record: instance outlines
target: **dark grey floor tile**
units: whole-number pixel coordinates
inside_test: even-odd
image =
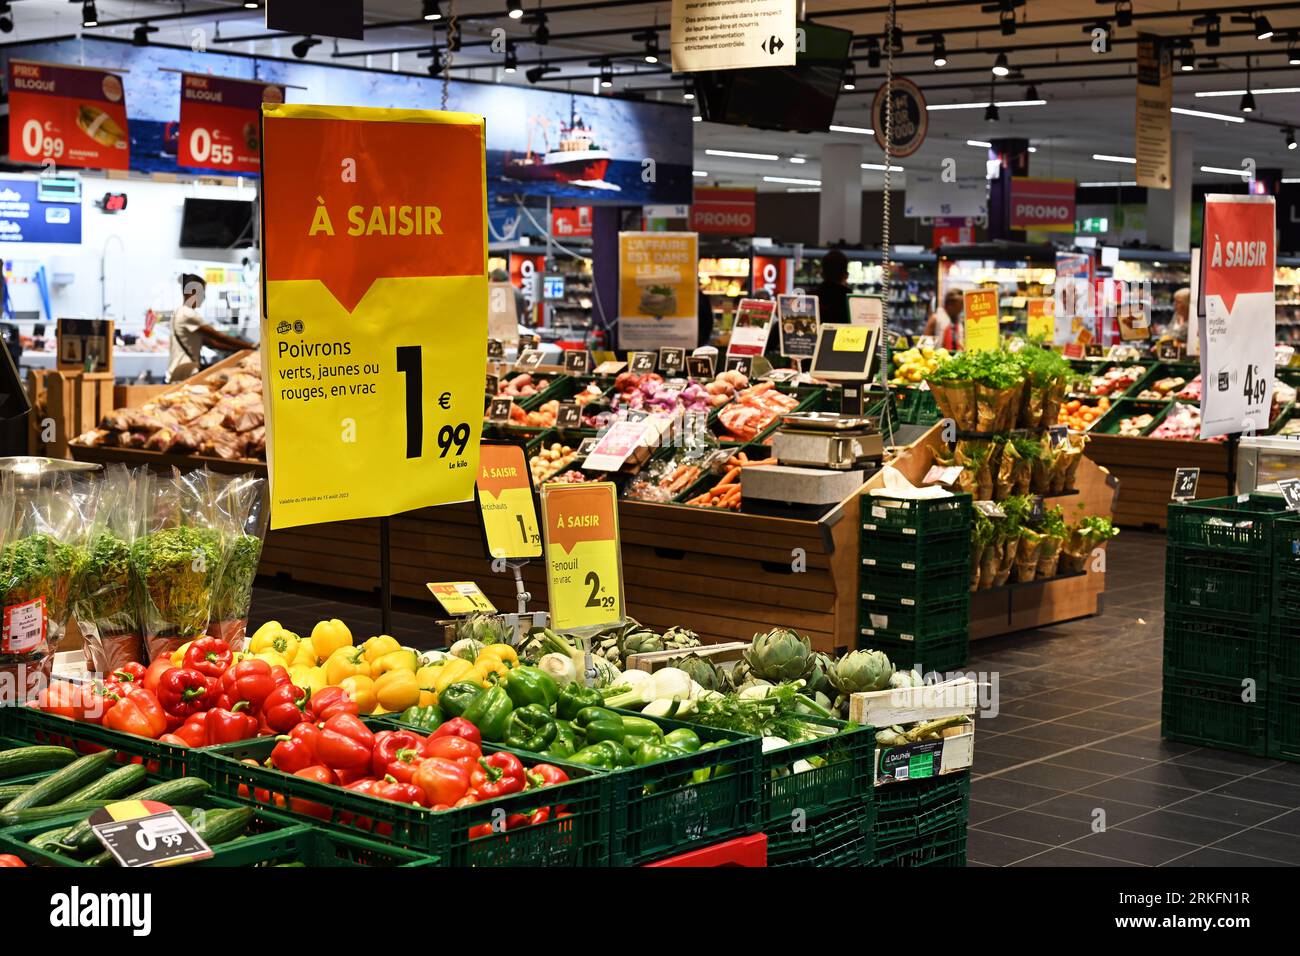
[[[1076,769],[1055,765],[1050,762],[1038,762],[1007,771],[1000,775],[1001,779],[1012,780],[1050,788],[1066,792],[1071,792],[1084,789],[1110,779],[1112,775],[1081,769]]]
[[[1231,783],[1237,779],[1236,775],[1166,762],[1134,771],[1126,775],[1127,779],[1143,780],[1198,791],[1210,791]]]
[[[1081,708],[1055,704],[1047,700],[1035,698],[1008,702],[1003,705],[1003,710],[1007,713],[1014,716],[1034,718],[1041,720],[1052,720],[1062,718],[1079,712]]]
[[[1148,866],[1157,866],[1197,849],[1195,844],[1171,840],[1111,827],[1100,833],[1092,833],[1068,845],[1071,849]]]
[[[1207,817],[1214,820],[1231,823],[1237,823],[1243,826],[1255,826],[1278,816],[1279,809],[1270,805],[1236,798],[1216,792],[1195,795],[1174,805],[1175,812]]]
[[[971,794],[973,799],[1021,809],[1060,795],[1062,791],[1006,780],[1000,777],[972,779]]]
[[[1138,717],[1150,722],[1159,719],[1161,714],[1161,705],[1159,699],[1135,698],[1129,698],[1098,709],[1099,713]]]
[[[1300,785],[1300,764],[1294,763],[1283,763],[1277,766],[1255,773],[1248,770],[1243,772],[1262,779]]]
[[[1078,727],[1056,722],[1044,722],[1029,727],[1021,732],[1023,736],[1034,739],[1052,742],[1068,747],[1094,743],[1110,735],[1105,731]]]
[[[1020,861],[1012,865],[1019,867],[1097,867],[1101,868],[1120,867],[1133,867],[1139,865],[1131,862],[1110,859],[1064,847],[1059,847]]]
[[[978,828],[988,832],[996,833],[1053,846],[1058,846],[1090,833],[1090,825],[1082,820],[1072,820],[1028,810],[1022,810],[998,817],[980,824]]]
[[[1262,829],[1300,836],[1300,810],[1293,810],[1272,818],[1267,819],[1257,825]]]
[[[973,758],[972,774],[979,776],[1000,771],[1023,762],[1022,758],[990,752],[983,748],[983,740],[976,748]]]
[[[1097,710],[1092,710],[1073,714],[1061,718],[1060,722],[1064,724],[1115,733],[1133,732],[1152,722],[1144,718],[1120,714],[1103,713]]]
[[[1197,867],[1220,868],[1245,867],[1271,867],[1288,865],[1283,863],[1249,856],[1220,849],[1215,846],[1196,850],[1162,865],[1169,867]]]
[[[1199,845],[1207,845],[1241,830],[1241,824],[1224,822],[1167,810],[1157,810],[1117,824],[1117,829],[1131,831]]]
[[[967,846],[967,859],[987,863],[998,866],[1007,866],[1019,860],[1051,848],[1048,845],[975,829],[968,831]]]
[[[968,817],[969,825],[973,826],[993,820],[1000,816],[1018,812],[1015,808],[985,802],[980,800],[972,799],[969,804]]]
[[[1028,699],[1031,702],[1044,701],[1058,706],[1071,707],[1077,711],[1104,707],[1116,703],[1120,699],[1118,695],[1105,695],[1069,689],[1070,690],[1049,690]]]
[[[1150,808],[1084,794],[1072,793],[1059,796],[1031,806],[1034,812],[1048,814],[1070,820],[1083,822],[1090,828],[1099,821],[1109,828],[1142,814],[1151,812]]]
[[[1129,734],[1124,734],[1094,745],[1096,749],[1108,752],[1151,758],[1157,760],[1174,760],[1199,749],[1193,746],[1177,742],[1150,739]]]
[[[1067,748],[1061,744],[1044,741],[1014,734],[1004,734],[984,745],[977,738],[976,745],[977,752],[981,749],[989,752],[1017,758],[1022,761],[1035,760],[1050,756]]]
[[[1084,789],[1082,794],[1112,799],[1153,808],[1162,808],[1195,795],[1196,791],[1138,780],[1124,777],[1109,780]]]
[[[976,717],[977,733],[986,728],[991,731],[1002,734],[1023,732],[1028,728],[1041,722],[1036,718],[1020,717],[1001,712],[997,717],[991,718]]]
[[[1248,775],[1279,766],[1278,762],[1246,754],[1207,748],[1198,748],[1193,750],[1173,758],[1174,763],[1228,773],[1236,772],[1240,775]]]
[[[1300,865],[1300,836],[1258,828],[1245,830],[1220,841],[1215,844],[1216,848],[1261,858],[1274,860],[1292,865]]]
[[[1158,761],[1151,758],[1113,753],[1100,749],[1105,742],[1089,747],[1068,751],[1051,757],[1048,762],[1055,765],[1082,769],[1114,776],[1120,776],[1145,767],[1154,766]]]
[[[1224,786],[1218,791],[1228,796],[1274,805],[1288,810],[1300,808],[1300,788],[1289,784],[1257,778],[1246,778]]]

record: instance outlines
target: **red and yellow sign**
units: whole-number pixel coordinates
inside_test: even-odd
[[[1010,225],[1012,229],[1072,232],[1074,228],[1076,204],[1076,182],[1072,179],[1055,179],[1014,176],[1011,181],[1010,200]]]
[[[616,487],[611,482],[544,486],[542,499],[548,587],[550,626],[557,630],[603,627],[623,620],[623,591]]]
[[[447,613],[456,616],[478,613],[495,614],[496,608],[475,582],[443,582],[441,583],[427,583],[426,586]]]
[[[1001,340],[1000,334],[998,294],[996,290],[981,289],[965,292],[964,297],[965,322],[966,326],[964,343],[967,351],[994,350],[998,348]]]
[[[263,103],[278,104],[285,102],[285,88],[279,85],[200,74],[183,73],[181,80],[181,99],[178,162],[180,166],[240,173],[258,173],[261,169],[261,107]]]
[[[532,489],[530,474],[523,447],[509,444],[483,444],[480,449],[480,462],[477,486],[479,506],[488,554],[495,559],[522,560],[542,557],[541,534]]]
[[[51,161],[58,166],[121,170],[129,169],[130,147],[124,85],[120,76],[111,71],[10,59],[8,78],[9,102],[9,155],[12,162],[42,164]]]
[[[271,524],[274,528],[391,514],[471,498],[477,476],[482,416],[482,369],[486,362],[487,318],[485,145],[483,118],[459,113],[267,104],[263,108],[263,242],[266,285],[262,345],[272,503]]]
[[[1055,325],[1054,300],[1050,298],[1029,298],[1027,302],[1027,333],[1029,338],[1040,338],[1050,344],[1055,336]]]

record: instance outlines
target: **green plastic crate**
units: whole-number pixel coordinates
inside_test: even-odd
[[[204,748],[191,749],[109,729],[99,725],[79,721],[42,711],[30,706],[0,707],[0,733],[24,743],[66,746],[83,755],[107,748],[118,750],[118,761],[143,763],[149,773],[167,777],[176,777],[198,773],[198,756]]]
[[[1278,588],[1277,594],[1294,593],[1300,598],[1300,516],[1288,515],[1277,518],[1274,523],[1274,570],[1280,585],[1284,582],[1287,586]]]
[[[1097,419],[1089,431],[1093,434],[1119,435],[1119,427],[1122,420],[1144,415],[1153,415],[1153,420],[1142,429],[1140,437],[1147,435],[1161,424],[1172,406],[1172,401],[1159,401],[1120,399],[1113,400],[1110,410],[1104,415]]]
[[[1171,668],[1225,678],[1260,677],[1269,674],[1270,643],[1267,629],[1261,628],[1247,617],[1198,611],[1170,605],[1166,609],[1164,628],[1164,663]]]
[[[769,855],[768,864],[770,868],[805,867],[862,867],[871,865],[873,860],[873,845],[869,833],[823,841],[800,853],[779,856],[775,860]]]
[[[957,554],[951,566],[944,568],[928,568],[924,570],[904,570],[882,565],[864,567],[860,576],[860,594],[863,601],[884,601],[905,606],[915,606],[946,602],[970,594],[970,556]]]
[[[1170,545],[1181,548],[1201,548],[1216,552],[1250,556],[1259,560],[1259,569],[1271,572],[1273,557],[1273,529],[1275,520],[1287,513],[1285,501],[1280,495],[1253,493],[1249,495],[1215,498],[1186,503],[1171,503],[1168,507],[1167,539]]]
[[[866,839],[868,849],[871,845],[874,817],[874,803],[868,798],[808,821],[800,830],[789,826],[771,826],[764,831],[768,841],[768,866],[799,865],[791,861],[819,855],[824,848],[841,844],[850,840]]]
[[[967,577],[967,590],[961,594],[943,601],[934,601],[919,605],[905,605],[895,601],[880,600],[862,601],[860,609],[860,645],[862,640],[889,639],[902,642],[914,642],[933,637],[948,636],[967,629],[969,613],[969,577]]]
[[[876,814],[874,837],[878,848],[893,846],[903,842],[914,841],[957,823],[965,827],[969,810],[970,777],[968,770],[921,780],[885,784],[876,788]]]
[[[962,530],[926,536],[892,532],[863,532],[860,545],[860,560],[863,568],[879,566],[928,571],[932,569],[970,565],[970,528]]]
[[[927,536],[969,530],[971,523],[972,496],[964,493],[945,498],[923,499],[896,498],[884,495],[864,495],[862,502],[862,528],[868,532],[886,531],[907,535]],[[864,536],[864,542],[870,539]]]
[[[795,833],[791,826],[798,818],[807,823],[846,808],[870,810],[875,752],[874,728],[849,725],[840,721],[806,718],[810,722],[839,730],[835,735],[797,743],[762,753],[760,823],[769,838],[769,853],[774,841]],[[826,758],[826,765],[796,773],[787,772],[796,761]]]
[[[1300,589],[1288,592],[1288,597],[1275,598],[1274,613],[1270,626],[1268,650],[1271,676],[1288,681],[1300,681]]]
[[[1166,609],[1209,613],[1222,612],[1265,628],[1272,612],[1273,582],[1271,554],[1249,556],[1236,553],[1223,553],[1200,547],[1185,547],[1171,544],[1166,550]]]
[[[1162,736],[1169,740],[1265,756],[1267,749],[1267,716],[1268,680],[1262,676],[1255,685],[1255,698],[1251,703],[1242,699],[1245,690],[1242,680],[1210,676],[1166,667],[1164,671],[1162,702]]]
[[[892,868],[948,867],[964,867],[966,863],[967,824],[963,821],[913,841],[905,841],[885,848],[877,847],[874,866]]]
[[[1300,763],[1300,681],[1289,680],[1285,681],[1275,681],[1271,684],[1267,708],[1268,725],[1267,757]]]

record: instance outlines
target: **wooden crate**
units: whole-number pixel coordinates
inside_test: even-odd
[[[675,650],[666,650],[629,655],[624,662],[624,670],[637,669],[652,673],[676,659],[687,654],[693,653],[708,660],[715,665],[739,661],[745,651],[752,646],[752,642],[726,642],[716,644],[706,645],[687,651]]]
[[[1097,434],[1091,436],[1087,456],[1109,470],[1120,481],[1120,492],[1115,508],[1115,523],[1120,526],[1165,528],[1175,471],[1183,466],[1201,468],[1197,494],[1199,498],[1222,497],[1233,493],[1234,464],[1228,442],[1181,441]]]

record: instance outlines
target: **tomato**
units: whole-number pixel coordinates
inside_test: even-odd
[[[18,857],[10,854],[0,854],[0,868],[26,868],[26,864]]]

